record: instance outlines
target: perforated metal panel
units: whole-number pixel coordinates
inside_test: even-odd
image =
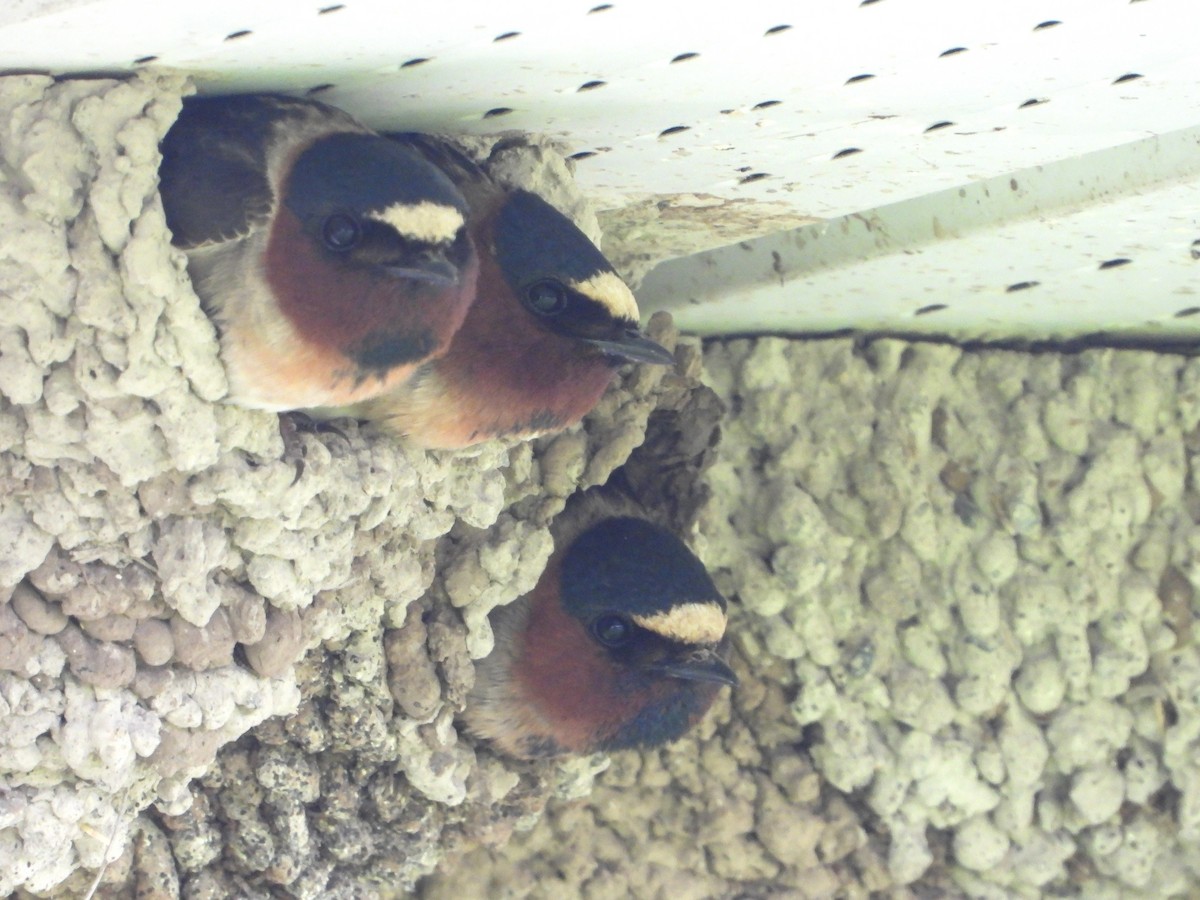
[[[272,89],[314,94],[379,126],[476,133],[517,129],[548,133],[565,141],[578,160],[578,180],[601,203],[614,257],[668,260],[647,275],[639,294],[645,308],[672,307],[685,326],[706,331],[808,330],[855,326],[978,334],[1036,334],[1109,330],[1200,331],[1196,291],[1200,251],[1200,4],[1193,0],[822,0],[683,5],[665,0],[608,3],[515,1],[424,4],[355,0],[336,5],[289,2],[170,4],[145,0],[11,2],[0,14],[0,57],[10,69],[108,73],[154,64],[193,72],[204,91]]]

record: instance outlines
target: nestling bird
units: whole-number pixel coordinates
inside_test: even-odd
[[[659,745],[679,738],[704,715],[722,685],[736,686],[736,677],[723,658],[726,647],[726,604],[704,567],[679,538],[645,518],[645,511],[592,489],[553,523],[556,549],[533,591],[491,614],[496,648],[476,666],[476,681],[462,716],[469,730],[511,756],[529,758]]]
[[[634,296],[602,254],[566,216],[531,191],[505,189],[449,143],[423,134],[390,135],[401,145],[419,151],[449,175],[470,203],[469,228],[481,260],[476,298],[445,355],[422,366],[410,380],[374,400],[342,412],[376,420],[424,447],[458,448],[496,437],[531,437],[560,430],[580,420],[597,403],[619,366],[627,362],[672,365],[672,353],[642,335],[638,328],[639,310]]]
[[[187,253],[189,273],[198,295],[219,329],[232,403],[275,411],[343,405],[364,401],[404,381],[422,363],[445,351],[474,296],[478,264],[466,226],[467,202],[446,175],[414,151],[374,133],[346,113],[320,103],[272,95],[186,98],[181,115],[161,143],[160,192],[174,244]]]

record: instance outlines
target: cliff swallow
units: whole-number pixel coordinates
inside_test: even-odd
[[[655,746],[680,738],[707,711],[721,685],[736,686],[737,678],[723,658],[726,648],[726,604],[700,561],[676,535],[645,518],[645,513],[630,503],[618,504],[593,488],[553,523],[556,550],[532,592],[491,613],[496,648],[476,666],[476,681],[462,716],[469,730],[511,756],[527,758]]]
[[[422,447],[462,447],[494,437],[526,438],[560,430],[579,421],[596,404],[619,366],[627,362],[672,365],[672,354],[639,332],[639,310],[633,294],[602,254],[564,214],[530,191],[505,189],[449,143],[421,134],[390,135],[401,145],[419,152],[449,175],[470,204],[469,229],[480,255],[480,271],[475,300],[443,356],[420,367],[410,380],[374,400],[347,411],[362,418],[375,419]]]
[[[375,134],[346,113],[320,103],[272,95],[186,98],[181,115],[161,143],[160,193],[174,244],[187,253],[189,273],[198,295],[219,330],[232,403],[270,410],[304,409],[362,402],[404,381],[422,363],[445,351],[474,296],[478,264],[466,226],[467,202],[448,177],[414,150]]]

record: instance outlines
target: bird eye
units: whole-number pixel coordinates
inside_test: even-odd
[[[566,288],[559,282],[551,279],[547,279],[534,283],[527,291],[528,306],[535,313],[542,316],[556,316],[563,312],[567,305],[567,295]]]
[[[340,252],[348,250],[355,246],[361,238],[361,230],[359,225],[351,216],[344,214],[332,214],[325,218],[322,224],[322,238],[326,246],[331,250]]]
[[[603,644],[610,647],[616,647],[625,643],[632,634],[632,625],[628,620],[618,615],[610,614],[599,617],[592,625],[592,634]]]

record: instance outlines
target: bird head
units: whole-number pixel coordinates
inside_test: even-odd
[[[680,737],[705,714],[720,687],[738,682],[723,656],[727,648],[725,602],[703,566],[682,541],[663,528],[636,517],[617,516],[598,521],[555,555],[528,600],[511,612],[502,607],[496,629],[498,652],[481,663],[473,703],[467,707],[470,728],[512,755],[528,757],[662,745]]]
[[[641,708],[600,736],[603,749],[660,744],[680,737],[707,709],[721,685],[735,685],[738,680],[722,657],[725,648],[726,604],[703,565],[678,537],[661,527],[638,517],[615,517],[600,521],[578,537],[565,552],[560,569],[561,602],[567,614],[579,623],[592,652],[601,654],[611,665],[612,679],[595,687],[616,697],[640,698]]]
[[[670,365],[675,361],[669,351],[642,335],[638,327],[639,311],[635,297],[599,250],[565,215],[533,193],[519,189],[508,193],[491,226],[495,259],[508,285],[537,326],[576,341],[614,366],[627,362]]]
[[[298,154],[281,188],[281,210],[288,212],[307,241],[298,251],[293,241],[283,243],[288,253],[268,256],[268,274],[273,282],[297,282],[294,293],[312,298],[312,304],[325,306],[313,319],[329,328],[329,307],[336,307],[342,295],[355,298],[354,308],[345,310],[348,323],[358,322],[363,341],[347,353],[365,369],[382,369],[433,353],[433,342],[445,343],[461,321],[473,292],[477,261],[467,227],[467,205],[460,192],[444,174],[408,148],[370,133],[338,132],[316,139]],[[423,304],[418,310],[404,310],[397,298],[410,306],[415,300]],[[456,317],[454,322],[440,322],[447,314]],[[456,302],[442,302],[447,295],[454,295]]]
[[[284,188],[283,202],[300,221],[305,233],[328,254],[330,262],[376,269],[380,275],[444,285],[456,282],[471,253],[466,228],[466,201],[445,175],[403,146],[368,133],[339,132],[319,138],[297,155]]]

